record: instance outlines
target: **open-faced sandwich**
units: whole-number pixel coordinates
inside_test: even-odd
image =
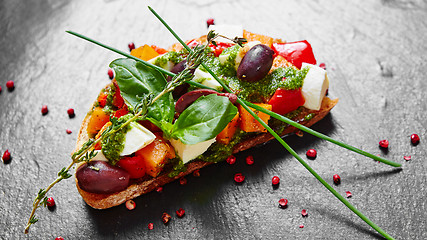
[[[86,203],[94,208],[103,209],[115,206],[146,193],[208,165],[225,160],[228,156],[266,142],[274,138],[259,122],[235,101],[237,97],[284,116],[306,126],[310,126],[322,119],[338,102],[326,97],[329,81],[325,70],[317,66],[310,44],[306,41],[288,42],[262,35],[252,33],[235,26],[214,26],[216,32],[222,35],[245,38],[247,42],[241,45],[226,39],[207,44],[206,35],[187,42],[188,47],[209,44],[204,50],[206,57],[203,62],[235,93],[225,93],[222,86],[201,66],[190,70],[193,82],[199,83],[199,87],[187,83],[177,86],[172,92],[164,94],[146,109],[145,114],[135,118],[133,113],[144,108],[144,104],[153,100],[144,96],[151,93],[154,97],[166,88],[171,78],[132,59],[119,59],[112,62],[110,66],[115,72],[115,79],[102,89],[92,108],[83,121],[77,141],[76,154],[86,144],[101,138],[106,130],[115,132],[97,143],[91,153],[96,156],[89,161],[80,163],[76,171],[77,188]],[[155,46],[144,45],[131,51],[132,55],[167,70],[177,74],[186,69],[189,52],[178,43],[166,50]],[[277,133],[283,137],[298,130],[259,111],[254,112]],[[117,128],[122,124],[130,121],[124,128]]]

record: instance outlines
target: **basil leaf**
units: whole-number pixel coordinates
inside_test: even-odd
[[[231,103],[227,97],[219,96],[215,94],[211,94],[209,95],[200,97],[185,110],[180,115],[174,124],[171,133],[171,137],[180,139],[185,144],[194,144],[208,140],[213,138],[221,132],[237,113],[237,108]]]
[[[163,75],[158,71],[132,59],[123,58],[121,59],[117,59],[110,63],[110,67],[115,71],[115,77],[121,92],[122,97],[124,98],[127,105],[133,108],[141,101],[146,94],[151,94],[158,95],[164,88],[166,84],[166,81]],[[147,116],[160,121],[172,122],[174,115],[174,102],[171,93],[167,93],[160,98],[149,107]]]

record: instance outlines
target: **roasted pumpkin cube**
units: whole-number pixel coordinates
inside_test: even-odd
[[[243,30],[243,36],[248,42],[253,41],[258,41],[265,45],[266,45],[271,48],[274,39],[271,37],[259,34],[248,32],[250,31]]]
[[[216,140],[218,142],[222,144],[229,144],[235,133],[238,127],[239,117],[239,113],[237,113],[235,117],[231,120],[223,130],[217,135]]]
[[[149,176],[156,177],[161,172],[165,164],[168,159],[175,158],[175,152],[172,146],[168,143],[161,137],[157,136],[155,140],[150,144],[143,148],[137,151],[135,154],[140,155],[144,159],[146,168],[146,174],[151,175]]]
[[[239,104],[240,123],[240,127],[243,131],[248,132],[266,132],[267,130],[247,111],[240,105]],[[268,123],[269,118],[270,120],[270,115],[264,113],[259,111],[252,108],[250,108],[252,111],[266,123]],[[258,103],[255,104],[257,105],[268,110],[272,110],[272,106],[268,104]]]
[[[138,48],[134,49],[131,51],[131,55],[141,59],[145,61],[147,61],[155,57],[159,56],[159,54],[153,48],[146,44],[145,45]]]
[[[96,107],[92,112],[92,113],[89,120],[87,128],[87,131],[90,136],[92,136],[96,135],[109,120],[110,116],[106,113],[104,111],[101,107]]]

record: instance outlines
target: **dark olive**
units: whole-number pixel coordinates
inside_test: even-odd
[[[86,163],[79,167],[76,172],[76,176],[80,188],[88,192],[103,194],[107,194],[116,192],[124,190],[128,187],[129,183],[130,176],[128,172],[118,167],[110,165],[109,163],[102,161],[91,161],[93,162]]]
[[[187,92],[190,84],[184,83],[177,87],[176,87],[172,93],[172,94],[175,100]],[[184,70],[186,66],[186,60],[183,60],[175,65],[171,70],[171,72],[177,74]],[[172,80],[172,77],[168,75],[167,80],[168,82]],[[194,73],[194,69],[193,72],[191,73]]]
[[[237,71],[237,77],[241,80],[249,82],[256,82],[260,80],[266,76],[270,70],[273,62],[273,58],[274,52],[271,48],[263,44],[258,44],[251,48],[245,55],[241,61]]]
[[[175,107],[176,112],[180,113],[182,112],[190,105],[199,98],[199,97],[204,96],[211,94],[216,94],[219,96],[223,96],[228,97],[230,101],[234,104],[235,104],[237,100],[237,96],[235,94],[229,93],[223,93],[217,92],[213,90],[207,89],[198,89],[193,91],[192,91],[185,94],[180,97],[177,101]]]

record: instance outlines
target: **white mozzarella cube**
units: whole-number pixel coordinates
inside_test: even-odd
[[[166,61],[166,63],[162,65],[158,66],[168,71],[171,71],[172,69],[175,65],[174,63],[170,61]],[[154,65],[155,65],[156,60],[160,58],[166,54],[168,53],[166,53],[161,55],[160,55],[151,59],[146,62],[148,62]]]
[[[217,90],[222,90],[222,86],[212,77],[210,73],[200,70],[198,66],[195,71],[194,74],[194,78],[192,79],[194,82],[198,82],[205,86],[213,88]]]
[[[96,153],[95,157],[90,160],[91,161],[103,161],[108,162],[108,160],[104,155],[102,152],[102,150],[95,150],[94,152]]]
[[[327,72],[324,69],[314,65],[306,63],[302,63],[301,70],[305,67],[309,67],[309,71],[308,71],[303,83],[302,90],[303,97],[305,98],[305,102],[303,106],[309,109],[314,110],[320,110],[321,104],[324,97],[329,86],[329,81],[327,76]]]
[[[154,141],[156,137],[153,133],[138,123],[132,122],[128,125],[132,128],[126,133],[125,137],[124,148],[120,154],[120,156],[130,155],[131,154],[139,150],[148,145]]]
[[[216,138],[214,138],[209,140],[195,144],[189,145],[182,143],[180,140],[170,139],[170,142],[174,148],[177,154],[182,160],[184,164],[194,159],[205,152],[216,140]]]
[[[242,25],[210,25],[208,31],[214,30],[214,32],[219,34],[232,39],[235,37],[243,37],[243,29]],[[229,40],[221,37],[219,37],[215,39],[215,41],[220,42],[232,43],[233,42]]]

